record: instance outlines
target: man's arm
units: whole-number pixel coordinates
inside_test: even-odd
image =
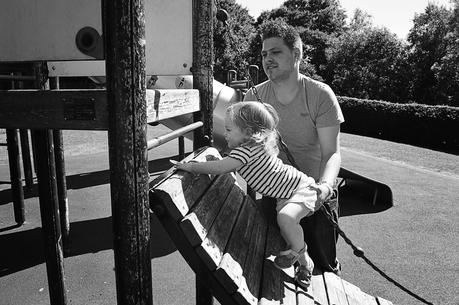
[[[334,126],[317,128],[321,152],[320,172],[319,175],[320,178],[318,182],[325,182],[330,186],[334,186],[337,177],[340,169],[341,164],[340,145],[339,139],[340,133],[340,125]],[[328,196],[329,192],[328,189],[324,195]],[[325,185],[324,188],[328,188]]]

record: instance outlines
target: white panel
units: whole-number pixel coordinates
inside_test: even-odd
[[[98,32],[102,34],[101,15],[101,0],[1,0],[0,5],[0,61],[24,61],[47,60],[69,60],[90,59],[90,57],[80,52],[76,47],[75,38],[78,31],[82,28],[87,26],[95,28]]]
[[[166,75],[191,74],[190,69],[192,62],[192,0],[146,0],[146,38],[147,42],[146,49],[147,74],[152,75]]]
[[[89,60],[94,59],[78,51],[75,42],[76,33],[82,28],[88,26],[95,28],[101,35],[101,0],[0,0],[0,61],[34,61],[38,60],[53,61],[64,61]],[[192,62],[192,0],[146,0],[146,65],[148,75],[178,75],[191,74],[190,69]],[[51,75],[90,75],[99,74],[105,70],[100,60],[96,65],[84,63],[80,66],[72,64],[67,65],[60,63],[54,68],[62,70],[51,72]]]

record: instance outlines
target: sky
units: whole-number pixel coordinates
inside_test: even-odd
[[[373,24],[377,26],[384,26],[397,35],[399,38],[406,39],[408,33],[413,25],[412,21],[416,13],[422,13],[429,2],[445,6],[449,8],[452,6],[449,0],[339,0],[341,7],[345,10],[348,17],[352,16],[355,9],[359,8],[372,16]],[[263,11],[278,8],[285,0],[236,0],[237,3],[249,10],[249,14],[255,18]]]

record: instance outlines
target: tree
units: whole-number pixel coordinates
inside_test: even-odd
[[[409,80],[409,68],[406,62],[407,52],[406,45],[387,29],[374,27],[368,21],[368,16],[362,19],[362,15],[358,11],[359,17],[352,19],[357,22],[351,23],[348,31],[336,39],[328,50],[327,82],[332,86],[338,95],[360,98],[382,100],[394,102],[407,102],[409,98],[409,91],[407,87]]]
[[[220,22],[215,23],[214,34],[215,59],[214,74],[214,78],[220,82],[225,83],[228,70],[236,70],[239,75],[244,76],[250,63],[248,60],[249,44],[251,35],[255,32],[254,24],[254,19],[248,14],[248,10],[235,2],[235,0],[220,0],[218,8],[225,9],[229,14],[229,19],[226,26]]]
[[[455,57],[452,53],[457,52],[457,48],[449,43],[454,35],[454,31],[450,31],[449,23],[452,18],[452,12],[444,7],[430,3],[426,8],[424,12],[415,15],[413,28],[409,30],[408,39],[411,46],[409,60],[413,70],[413,97],[416,102],[426,104],[449,104],[450,100],[447,93],[448,79],[453,74],[445,64],[450,63],[455,61]],[[457,63],[453,66],[457,70]],[[453,44],[458,44],[453,41]]]
[[[305,55],[305,59],[301,66],[307,69],[301,71],[308,74],[317,72],[321,76],[327,63],[326,60],[325,51],[328,47],[331,40],[342,33],[344,28],[346,16],[338,1],[334,0],[287,0],[279,8],[263,12],[257,19],[256,26],[258,27],[267,20],[273,20],[278,18],[282,18],[290,25],[295,27],[298,31],[304,43]]]

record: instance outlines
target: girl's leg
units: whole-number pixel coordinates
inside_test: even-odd
[[[312,260],[307,253],[306,245],[304,241],[304,235],[302,227],[300,225],[300,220],[305,217],[312,213],[304,204],[300,203],[288,203],[278,212],[277,219],[281,234],[288,244],[292,250],[298,253],[304,249],[304,254],[299,256],[299,260],[300,265],[306,266],[308,270],[312,271],[314,267]]]

